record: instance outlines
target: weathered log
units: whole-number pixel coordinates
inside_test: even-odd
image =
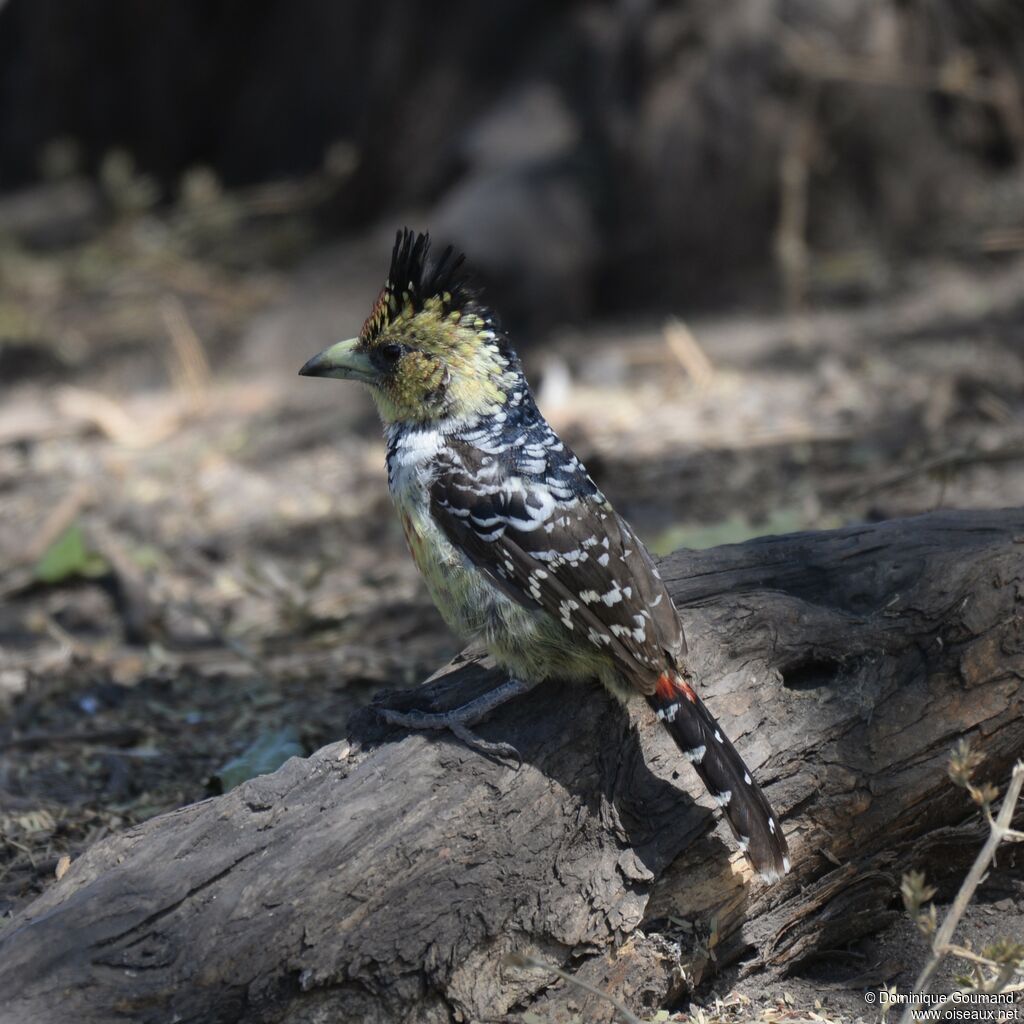
[[[546,685],[496,713],[480,732],[513,743],[524,757],[521,768],[487,760],[446,735],[411,735],[383,726],[370,708],[353,717],[347,739],[212,799],[157,818],[98,844],[0,934],[0,1021],[9,1022],[362,1022],[505,1021],[531,1008],[546,1020],[610,1020],[611,1008],[543,972],[506,967],[503,954],[519,951],[562,966],[645,1011],[679,995],[707,966],[710,946],[720,967],[748,957],[746,969],[785,974],[813,955],[879,927],[893,912],[901,870],[926,865],[934,882],[950,882],[974,852],[969,803],[944,773],[948,749],[963,734],[987,755],[983,774],[999,782],[1024,747],[1024,511],[943,513],[822,533],[797,534],[670,556],[661,567],[687,624],[693,666],[710,704],[782,813],[793,854],[793,873],[774,888],[753,879],[690,771],[638,701],[627,713],[595,687]],[[450,705],[494,680],[493,673],[466,662],[448,668],[425,687],[391,700],[399,706]]]

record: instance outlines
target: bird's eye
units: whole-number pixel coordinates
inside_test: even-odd
[[[402,355],[403,350],[401,345],[397,344],[386,344],[380,350],[380,354],[381,362],[387,365],[392,366],[396,364]]]

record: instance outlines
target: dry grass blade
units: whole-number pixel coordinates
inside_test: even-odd
[[[201,403],[205,398],[209,386],[211,371],[203,342],[192,325],[185,306],[177,296],[167,295],[160,304],[160,314],[171,340],[174,359],[169,367],[176,389],[185,392],[194,402]]]
[[[667,321],[663,329],[663,337],[668,350],[679,363],[699,390],[706,390],[714,376],[714,367],[690,329],[678,318],[673,317]]]

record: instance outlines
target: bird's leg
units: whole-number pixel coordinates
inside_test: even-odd
[[[516,759],[521,764],[522,758],[517,749],[511,744],[487,741],[478,736],[469,728],[495,709],[510,700],[529,692],[537,684],[509,678],[506,682],[459,707],[443,712],[408,711],[404,712],[388,708],[376,709],[387,723],[415,730],[436,730],[447,729],[468,746],[486,755]]]

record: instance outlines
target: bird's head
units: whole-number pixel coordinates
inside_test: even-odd
[[[523,386],[518,360],[494,317],[477,302],[461,271],[464,257],[447,248],[436,262],[428,260],[429,236],[405,230],[397,234],[387,281],[357,337],[336,343],[308,361],[298,373],[302,375],[353,379],[368,385],[385,423],[427,423],[443,419],[471,417],[498,411],[514,388]]]

